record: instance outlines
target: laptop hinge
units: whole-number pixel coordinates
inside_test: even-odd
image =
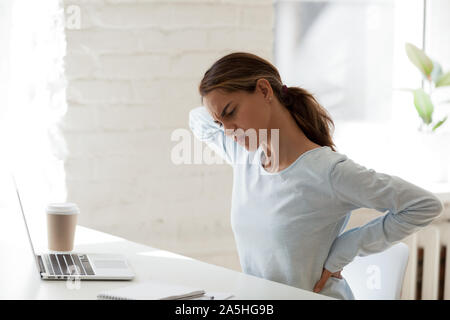
[[[46,272],[45,267],[43,262],[42,257],[41,255],[37,255],[38,259],[39,270],[40,268],[40,273],[44,273]]]

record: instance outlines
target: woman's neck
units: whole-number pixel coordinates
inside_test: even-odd
[[[307,151],[320,146],[307,138],[301,129],[297,124],[290,112],[282,105],[278,102],[275,102],[267,134],[267,142],[263,141],[261,143],[262,149],[264,153],[266,161],[263,163],[263,167],[270,172],[277,172],[286,168],[291,164],[302,154]],[[272,129],[279,129],[277,134],[273,134]]]

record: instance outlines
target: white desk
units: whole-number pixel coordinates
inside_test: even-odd
[[[97,293],[104,290],[127,286],[132,284],[154,279],[180,284],[203,287],[207,291],[222,291],[234,294],[233,299],[288,299],[292,300],[307,299],[335,299],[330,297],[252,276],[176,254],[136,243],[111,235],[80,226],[77,227],[74,251],[82,253],[120,253],[126,255],[136,275],[135,279],[131,281],[81,281],[79,289],[71,289],[65,281],[45,281],[40,279],[31,251],[22,218],[18,213],[6,208],[0,208],[0,213],[3,221],[0,225],[0,249],[2,262],[0,268],[0,299],[96,299]],[[45,231],[31,231],[34,243],[36,238],[45,241]]]

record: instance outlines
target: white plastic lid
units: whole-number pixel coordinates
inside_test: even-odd
[[[61,215],[68,214],[79,214],[80,212],[79,208],[78,207],[75,203],[65,202],[67,203],[52,203],[48,204],[46,208],[46,212],[52,214],[63,214]]]

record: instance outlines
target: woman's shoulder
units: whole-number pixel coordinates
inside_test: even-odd
[[[311,156],[307,157],[312,166],[324,168],[330,168],[335,164],[341,161],[348,159],[347,155],[338,151],[333,150],[330,146],[322,146],[315,148],[308,151],[305,153],[311,153]]]

